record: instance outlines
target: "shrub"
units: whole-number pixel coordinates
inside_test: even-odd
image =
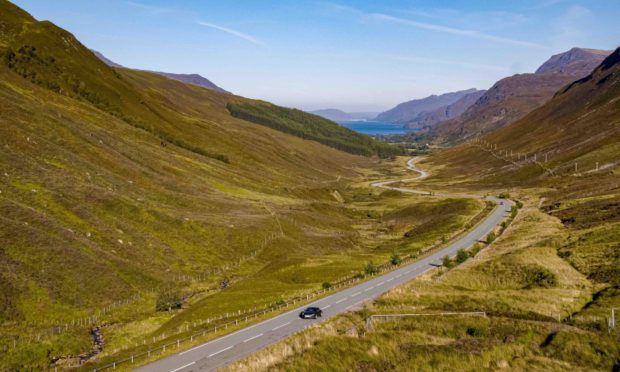
[[[332,287],[332,284],[329,282],[323,282],[322,284],[322,288],[324,289],[328,289]]]
[[[490,244],[496,239],[496,235],[494,231],[492,231],[487,235],[486,239],[486,243],[489,244]]]
[[[353,278],[356,279],[362,279],[364,278],[364,274],[360,273],[358,273],[354,275]]]
[[[483,336],[483,332],[480,328],[474,327],[468,327],[466,332],[467,334],[468,335],[474,337],[481,337]]]
[[[516,203],[517,208],[520,209],[523,207],[523,203],[522,202],[517,200]]]
[[[460,264],[464,262],[469,258],[469,254],[463,249],[459,249],[457,252],[456,258],[456,262]]]
[[[401,264],[402,263],[402,259],[398,254],[394,253],[391,258],[390,263],[391,261],[391,264],[396,266]]]
[[[468,252],[470,257],[475,257],[479,252],[482,248],[480,244],[475,244]]]
[[[518,210],[519,209],[515,206],[514,205],[511,209],[511,218],[513,218],[513,219],[517,216]]]
[[[443,257],[442,261],[442,265],[448,269],[453,267],[453,263],[449,256],[447,255]]]
[[[498,195],[498,197],[501,199],[508,199],[510,198],[510,194],[506,192],[503,192]]]
[[[181,307],[182,298],[181,294],[179,290],[175,288],[170,288],[159,292],[156,303],[156,311],[169,311],[173,309]]]
[[[378,272],[378,268],[377,267],[374,263],[370,262],[366,265],[365,269],[365,273],[368,275],[373,275],[377,273]]]
[[[556,286],[558,283],[557,278],[554,273],[543,267],[537,265],[533,265],[526,269],[526,288],[532,288],[537,287],[548,288]]]

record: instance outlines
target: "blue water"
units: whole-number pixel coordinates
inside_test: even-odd
[[[375,121],[347,121],[345,122],[340,122],[340,124],[344,126],[357,132],[369,135],[379,135],[396,134],[400,134],[408,132],[415,131],[416,129],[403,128],[403,127],[397,124],[387,123]]]

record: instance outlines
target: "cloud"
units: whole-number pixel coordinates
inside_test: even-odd
[[[201,21],[197,23],[200,25],[221,31],[237,37],[258,45],[265,45],[263,42],[252,36],[232,29],[224,27],[211,23]]]
[[[508,44],[533,48],[546,49],[543,45],[531,42],[497,36],[473,30],[455,28],[431,23],[420,22],[416,21],[392,16],[380,13],[369,13],[366,16],[376,20],[406,25],[431,31],[439,32],[480,39],[507,44]]]

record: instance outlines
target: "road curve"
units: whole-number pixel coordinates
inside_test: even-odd
[[[137,371],[171,372],[190,371],[214,371],[264,348],[312,325],[356,308],[393,288],[401,285],[440,265],[444,256],[454,256],[459,249],[470,247],[485,236],[499,224],[510,211],[511,205],[506,201],[491,197],[485,198],[494,202],[498,205],[482,222],[464,236],[432,254],[412,263],[321,299],[312,302],[266,320],[144,366],[137,369]],[[371,186],[411,193],[430,195],[429,191],[422,191],[389,186],[395,182],[419,180],[428,177],[427,173],[414,167],[414,158],[407,162],[407,168],[418,173],[419,177],[392,181],[384,181],[371,184]],[[304,320],[299,318],[298,313],[308,306],[316,306],[323,309],[323,318],[316,320]],[[464,195],[432,194],[443,197],[448,196],[473,197]]]

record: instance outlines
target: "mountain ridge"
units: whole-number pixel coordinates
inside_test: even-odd
[[[454,103],[466,95],[478,90],[474,88],[437,95],[431,95],[423,98],[410,100],[399,104],[393,108],[377,115],[376,120],[379,121],[405,125],[414,121],[418,115],[424,112],[433,111]]]
[[[175,80],[194,85],[202,87],[223,93],[230,93],[230,92],[218,86],[208,79],[204,77],[199,74],[193,73],[189,74],[173,73],[164,72],[147,70],[141,70],[144,71],[155,73],[166,77]],[[109,59],[104,55],[101,52],[91,49],[94,55],[109,66],[117,68],[128,68],[124,66],[113,61]]]
[[[552,56],[538,68],[536,73],[517,74],[500,80],[487,90],[485,94],[459,116],[436,125],[431,131],[431,135],[437,140],[451,142],[465,140],[470,137],[490,132],[507,125],[521,118],[546,102],[559,90],[566,85],[587,75],[605,59],[608,51],[574,48],[569,51]]]

